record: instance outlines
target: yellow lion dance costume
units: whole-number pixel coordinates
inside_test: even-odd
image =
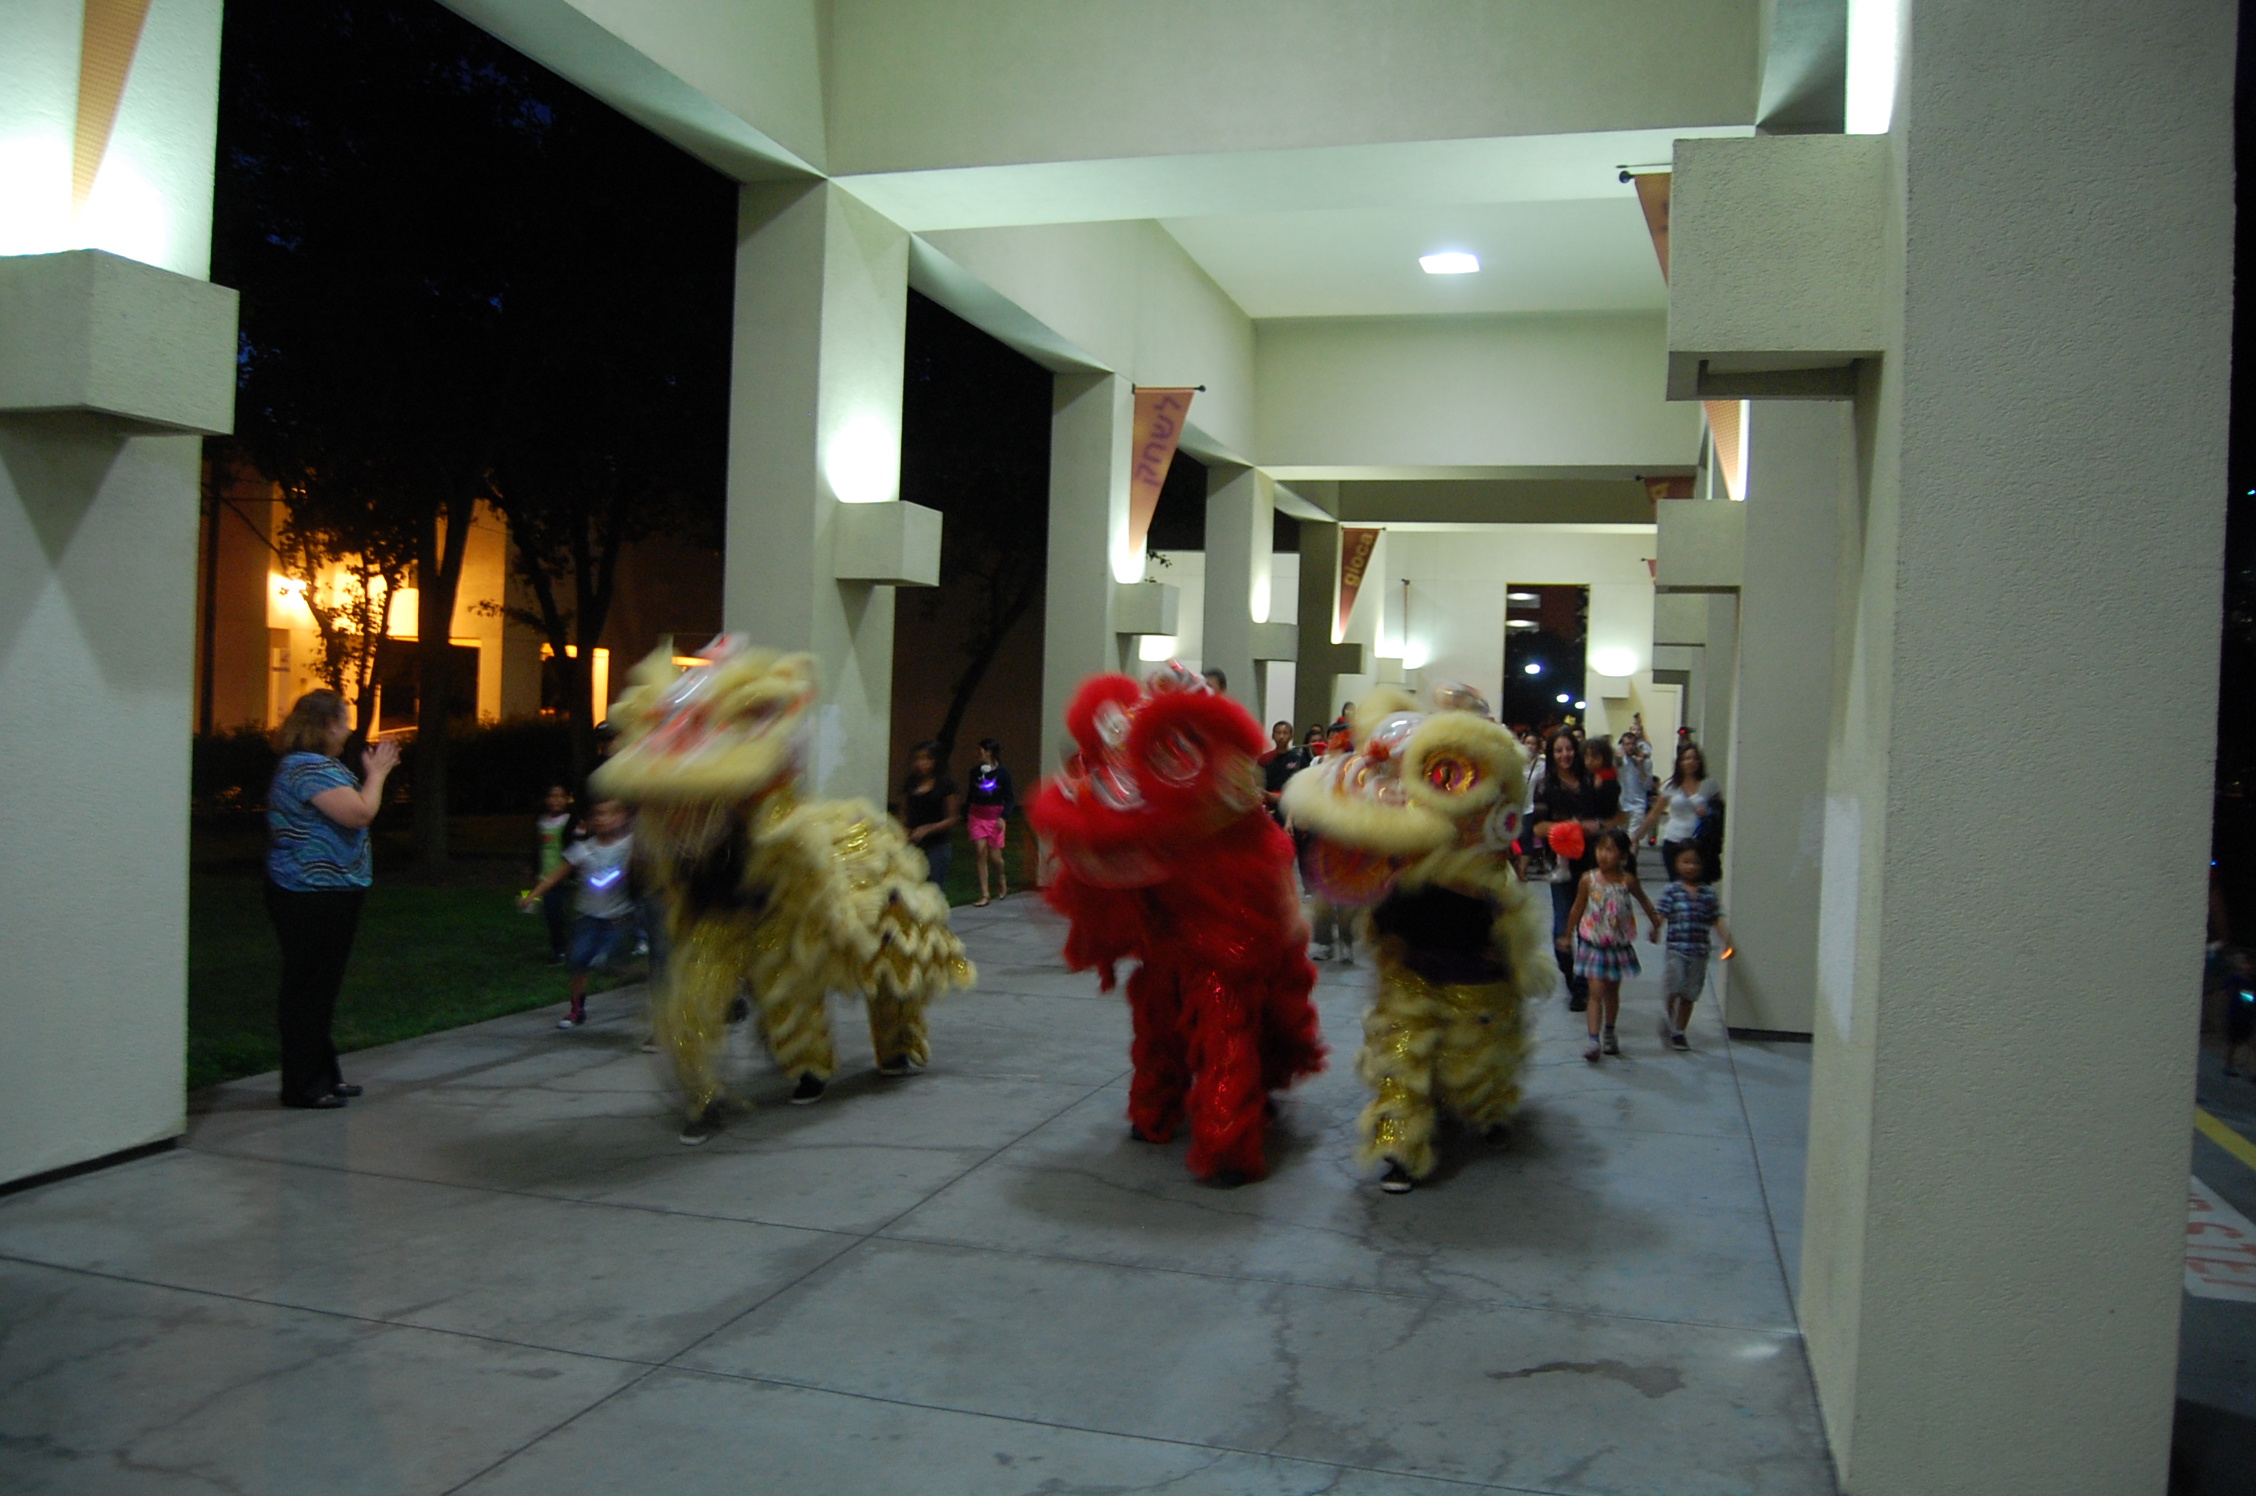
[[[1436,1167],[1434,1133],[1445,1111],[1496,1139],[1521,1099],[1519,1075],[1529,1048],[1523,1005],[1549,988],[1555,974],[1548,947],[1548,905],[1540,910],[1508,860],[1525,808],[1525,757],[1508,730],[1486,718],[1485,702],[1464,688],[1446,688],[1428,713],[1399,691],[1382,690],[1358,705],[1355,751],[1321,760],[1289,781],[1281,799],[1292,824],[1313,837],[1303,868],[1314,890],[1340,905],[1366,909],[1380,959],[1378,992],[1366,1019],[1357,1070],[1375,1094],[1359,1118],[1359,1163],[1382,1168],[1383,1189],[1406,1192]]]
[[[703,1141],[717,1124],[726,1098],[718,1065],[732,1008],[748,981],[764,1041],[781,1068],[798,1080],[794,1101],[816,1100],[837,1069],[826,998],[834,990],[864,998],[880,1075],[905,1076],[929,1062],[924,1005],[975,975],[948,923],[946,897],[928,881],[926,860],[889,816],[862,799],[801,802],[795,789],[816,690],[812,657],[752,648],[738,635],[715,640],[697,665],[678,671],[665,644],[637,666],[609,721],[620,730],[614,754],[590,777],[593,792],[638,807],[637,836],[648,850],[668,912],[671,951],[653,1008],[654,1041],[668,1060],[691,1122],[683,1141]]]

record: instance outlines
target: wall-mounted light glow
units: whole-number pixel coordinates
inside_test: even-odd
[[[1560,693],[1555,698],[1558,703],[1563,705],[1569,703],[1572,697],[1567,693]]]
[[[146,264],[168,266],[174,261],[173,214],[162,193],[112,146],[78,219],[76,238],[83,245],[103,249]]]
[[[1505,626],[1509,630],[1534,630],[1540,626],[1536,620],[1519,619],[1508,619]]]
[[[1403,647],[1402,663],[1405,670],[1419,670],[1429,663],[1431,656],[1430,648],[1425,644],[1406,641]]]
[[[69,140],[60,134],[21,136],[0,142],[0,202],[7,206],[0,214],[0,255],[46,254],[71,247],[72,158]]]
[[[1577,700],[1572,703],[1574,708],[1578,710],[1582,710],[1586,708],[1586,702],[1582,700]]]
[[[1528,661],[1523,668],[1525,673],[1532,676],[1541,674],[1544,666],[1538,661]]]
[[[1623,647],[1612,647],[1593,650],[1589,657],[1589,666],[1592,671],[1602,676],[1613,677],[1627,677],[1635,674],[1639,665],[1639,660],[1634,650]]]
[[[1252,582],[1249,603],[1250,615],[1253,622],[1264,623],[1269,622],[1272,599],[1272,577],[1265,568],[1257,567]]]
[[[1164,662],[1174,657],[1178,642],[1178,636],[1154,635],[1140,635],[1138,643],[1138,659],[1144,662]]]
[[[1524,591],[1509,591],[1506,595],[1507,601],[1513,603],[1533,603],[1540,602],[1540,594]]]
[[[304,580],[276,573],[269,573],[269,602],[267,610],[267,622],[269,628],[302,629],[312,628],[316,625],[307,600],[308,586]]]
[[[1848,0],[1844,129],[1848,134],[1886,134],[1890,129],[1898,79],[1900,56],[1900,0]]]
[[[898,491],[899,461],[898,438],[892,424],[878,414],[866,413],[849,418],[832,436],[824,452],[824,474],[834,495],[842,502],[856,504],[892,501]]]
[[[1479,260],[1474,254],[1460,251],[1442,251],[1421,256],[1419,262],[1422,269],[1429,275],[1455,275],[1475,273],[1481,269]]]

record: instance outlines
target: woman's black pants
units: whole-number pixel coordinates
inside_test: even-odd
[[[265,891],[267,908],[281,947],[283,968],[277,1004],[281,1053],[281,1098],[285,1104],[306,1104],[330,1093],[342,1080],[332,1039],[332,1023],[336,1002],[355,937],[365,891],[361,889],[286,890],[269,881]]]

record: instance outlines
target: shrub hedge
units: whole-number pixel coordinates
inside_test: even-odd
[[[530,813],[550,783],[571,782],[569,733],[565,723],[536,717],[486,723],[458,721],[449,729],[448,802],[452,814]],[[258,729],[242,728],[192,738],[191,791],[193,809],[200,813],[262,810],[276,760],[268,736]],[[413,757],[407,753],[389,783],[394,800],[405,802],[413,798]]]

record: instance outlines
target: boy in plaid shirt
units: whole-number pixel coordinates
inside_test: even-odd
[[[1666,925],[1663,987],[1667,1005],[1662,1030],[1672,1049],[1689,1051],[1686,1030],[1695,1002],[1705,987],[1711,930],[1719,931],[1724,941],[1723,960],[1732,956],[1732,938],[1715,893],[1703,884],[1704,856],[1697,847],[1687,845],[1678,850],[1673,871],[1677,877],[1661,895],[1655,909]]]

